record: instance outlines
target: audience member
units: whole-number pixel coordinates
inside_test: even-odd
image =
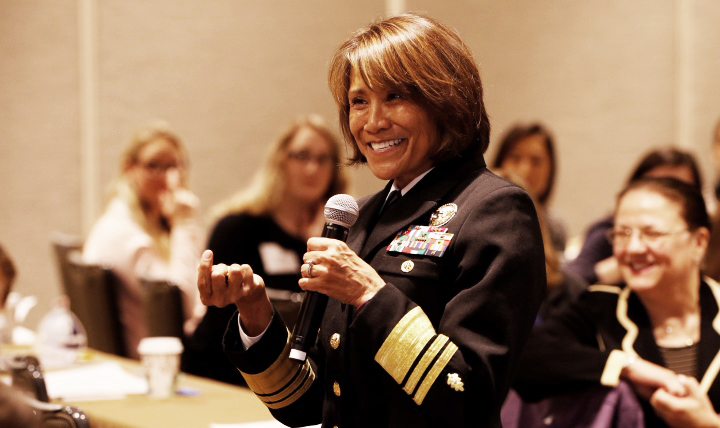
[[[561,311],[582,293],[588,285],[583,279],[564,271],[558,252],[552,245],[549,228],[545,218],[543,210],[538,209],[538,218],[543,238],[547,285],[547,289],[537,314],[536,325],[540,324],[546,319],[550,318],[555,313]],[[492,171],[498,175],[526,189],[526,185],[521,177],[508,172],[502,169]]]
[[[347,192],[347,177],[340,165],[341,143],[322,118],[316,115],[298,117],[272,146],[264,167],[256,173],[254,183],[248,188],[238,193],[214,209],[217,221],[210,235],[208,248],[213,251],[216,262],[230,265],[234,263],[252,265],[256,274],[262,276],[268,289],[302,292],[298,285],[303,256],[307,249],[307,240],[312,236],[320,236],[324,222],[323,207],[331,195]],[[246,382],[224,353],[222,347],[222,338],[228,323],[236,309],[233,304],[222,308],[210,306],[192,337],[183,367],[187,372],[242,386]],[[294,326],[300,306],[299,302],[285,302],[277,309],[290,329]]]
[[[4,309],[9,294],[12,288],[16,275],[16,268],[10,256],[0,244],[0,310]]]
[[[567,237],[566,227],[563,221],[551,213],[548,207],[557,174],[557,158],[553,136],[545,126],[539,123],[525,124],[516,124],[507,131],[501,141],[492,167],[504,170],[521,178],[526,185],[524,187],[536,202],[536,208],[544,216],[553,248],[562,256],[566,245]]]
[[[621,280],[616,260],[613,256],[612,245],[607,239],[607,234],[613,227],[613,216],[609,215],[592,224],[587,230],[581,250],[576,258],[568,262],[565,266],[566,271],[582,278],[589,284],[601,283],[606,284],[615,284]],[[672,147],[654,149],[643,156],[628,179],[627,184],[644,177],[672,177],[691,184],[701,191],[703,186],[702,178],[698,164],[691,152]]]
[[[715,168],[715,180],[714,193],[717,200],[720,200],[720,118],[716,124],[713,131],[712,140],[712,155]]]
[[[672,178],[644,178],[633,181],[619,194],[612,233],[613,249],[623,281],[620,285],[593,285],[565,311],[553,317],[536,330],[525,349],[520,369],[514,387],[523,398],[530,400],[577,391],[597,385],[614,386],[623,379],[632,386],[643,408],[647,427],[673,426],[680,427],[720,426],[720,419],[712,406],[720,406],[720,381],[716,380],[718,372],[715,361],[720,357],[720,329],[714,325],[719,314],[720,284],[701,275],[700,265],[709,240],[709,219],[702,193],[694,186]]]
[[[138,359],[137,346],[147,331],[142,301],[140,278],[165,279],[177,285],[182,291],[185,316],[185,333],[190,335],[204,313],[195,284],[196,271],[205,236],[196,220],[197,197],[187,189],[187,153],[180,139],[165,122],[155,121],[137,131],[123,155],[120,164],[120,175],[112,188],[111,198],[105,211],[93,226],[84,244],[83,254],[86,261],[110,266],[120,279],[119,302],[120,314],[128,355]]]
[[[715,209],[709,209],[712,227],[710,241],[705,261],[705,273],[712,278],[720,281],[720,210],[716,208],[720,202],[720,121],[719,119],[713,131],[712,146],[712,151],[715,168],[715,174],[714,199]]]
[[[377,178],[389,181],[384,189],[359,201],[359,218],[350,231],[347,242],[314,236],[308,240],[299,284],[304,290],[322,293],[329,297],[317,340],[302,364],[290,359],[289,332],[266,295],[263,280],[249,265],[213,265],[213,251],[204,252],[197,279],[203,301],[209,305],[235,305],[239,312],[229,322],[223,341],[226,352],[276,419],[292,427],[321,423],[327,427],[500,427],[500,410],[546,286],[542,240],[534,205],[525,191],[489,172],[482,157],[489,144],[489,120],[485,109],[479,72],[470,50],[454,30],[424,15],[404,14],[376,22],[355,32],[337,51],[330,63],[329,85],[337,105],[343,134],[356,164],[366,163]],[[396,244],[406,236],[415,236],[404,246]]]

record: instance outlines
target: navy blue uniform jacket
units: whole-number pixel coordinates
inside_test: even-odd
[[[330,299],[315,347],[305,365],[287,359],[289,333],[277,315],[260,341],[245,351],[240,340],[236,316],[229,322],[224,341],[225,350],[246,379],[248,384],[278,420],[293,427],[321,423],[327,427],[500,427],[499,411],[517,365],[519,355],[531,329],[546,282],[542,239],[533,202],[522,189],[490,173],[481,157],[463,158],[439,164],[377,219],[377,215],[390,188],[390,182],[384,190],[360,201],[360,215],[348,238],[348,245],[374,268],[387,284],[356,313],[355,308]],[[456,213],[445,226],[454,237],[442,257],[386,251],[395,236],[412,225],[429,226],[432,213],[445,204],[456,204]]]

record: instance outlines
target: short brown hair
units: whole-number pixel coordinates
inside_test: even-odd
[[[367,161],[360,152],[349,129],[349,107],[348,92],[352,70],[357,70],[367,86],[372,89],[382,88],[398,91],[424,107],[435,121],[440,134],[440,141],[431,154],[431,159],[438,161],[447,160],[463,154],[484,153],[489,145],[490,126],[483,100],[483,90],[478,68],[469,49],[460,38],[456,31],[429,17],[416,14],[404,14],[376,22],[355,32],[338,50],[330,62],[329,75],[329,86],[338,107],[341,130],[353,154],[350,159],[351,163],[363,163]]]

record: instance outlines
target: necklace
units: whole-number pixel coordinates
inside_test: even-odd
[[[673,332],[673,326],[667,325],[664,330],[665,331],[665,335],[668,336],[672,334]],[[693,339],[689,337],[688,336],[685,340],[685,342],[686,346],[690,347],[691,346],[695,343]]]

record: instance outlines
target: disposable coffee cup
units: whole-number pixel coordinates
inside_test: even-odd
[[[141,340],[138,346],[138,352],[140,355],[148,385],[148,389],[147,396],[153,398],[168,398],[174,393],[180,362],[180,356],[183,350],[183,346],[179,338],[175,337],[148,337]]]

